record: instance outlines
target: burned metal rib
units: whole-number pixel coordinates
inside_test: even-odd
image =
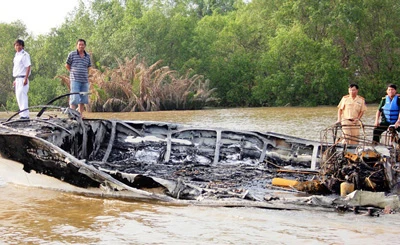
[[[110,136],[110,140],[108,144],[107,149],[104,156],[103,157],[102,161],[106,163],[111,153],[112,149],[115,139],[117,132],[117,123],[124,126],[136,134],[140,136],[142,135],[140,132],[128,124],[124,122],[118,122],[113,120],[112,122],[111,120],[112,128],[111,134]]]
[[[20,113],[34,108],[42,108],[42,110],[45,110],[47,108],[52,108],[61,109],[61,110],[65,108],[58,106],[50,106],[41,105],[37,106],[32,106],[25,109],[19,111],[15,113],[5,121],[8,122]]]
[[[221,130],[216,130],[217,134],[216,142],[215,146],[214,163],[215,164],[217,164],[219,161],[220,148],[221,144],[222,132]]]
[[[57,100],[64,97],[76,94],[80,94],[82,95],[87,94],[91,94],[87,92],[75,92],[73,93],[69,93],[61,95],[55,98],[54,98],[48,102],[47,103],[45,106],[40,106],[42,107],[41,111],[37,114],[37,117],[40,117],[44,112],[47,108],[51,107],[50,104],[51,104]],[[20,112],[19,110],[18,114]]]
[[[168,127],[167,138],[167,147],[164,159],[164,162],[169,162],[170,158],[172,145],[171,145],[172,143],[171,136],[172,134],[171,129],[172,128]]]
[[[137,135],[142,136],[142,132],[141,134],[139,131],[128,124],[124,122],[121,121],[119,122],[118,123],[124,126],[137,134]]]
[[[105,162],[107,161],[110,154],[111,153],[113,144],[115,139],[116,131],[116,121],[111,121],[112,125],[112,129],[109,142],[107,148],[107,149],[103,157],[102,161]]]
[[[82,130],[82,156],[80,156],[84,159],[88,158],[87,157],[87,147],[88,137],[86,128],[84,123],[81,117],[77,117],[76,120],[80,125]]]
[[[267,145],[268,145],[263,139],[263,145],[262,152],[259,159],[259,162],[263,162],[265,158],[267,149]]]
[[[66,129],[66,128],[51,122],[47,121],[48,120],[36,119],[31,119],[31,121],[37,121],[49,124],[55,127],[59,128],[63,130],[69,134],[71,135],[72,134],[70,130]],[[6,125],[11,124],[15,122],[19,122],[17,121],[11,121],[7,122],[4,122],[3,125]]]
[[[311,161],[311,170],[316,170],[317,166],[317,161],[319,149],[319,145],[317,144],[313,144],[313,151]]]

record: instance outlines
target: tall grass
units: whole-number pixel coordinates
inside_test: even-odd
[[[201,109],[209,103],[214,103],[218,100],[212,96],[215,90],[209,87],[209,81],[204,79],[201,75],[192,75],[189,69],[185,75],[181,76],[175,71],[166,66],[161,66],[161,60],[148,67],[144,59],[139,59],[137,55],[131,59],[126,59],[122,61],[118,61],[119,67],[112,69],[105,67],[100,70],[92,68],[89,71],[90,93],[90,99],[88,107],[88,111],[99,112],[103,111],[112,112],[145,111],[172,110],[184,110]],[[70,85],[69,76],[58,76],[69,89]]]

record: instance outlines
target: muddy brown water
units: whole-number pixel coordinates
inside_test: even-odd
[[[371,217],[349,213],[341,214],[334,212],[306,211],[283,211],[249,208],[218,208],[191,206],[181,207],[162,205],[155,203],[137,202],[85,197],[72,194],[5,183],[0,177],[0,244],[375,244],[398,244],[400,219],[399,214]],[[261,108],[215,109],[196,111],[179,111],[132,113],[87,113],[85,117],[131,120],[144,120],[182,123],[202,127],[221,127],[242,130],[270,131],[297,136],[303,138],[319,140],[321,130],[335,122],[336,118],[336,107],[300,108],[286,107],[284,108]],[[376,106],[370,106],[363,120],[366,125],[373,123]],[[0,111],[0,118],[7,118],[11,115]]]

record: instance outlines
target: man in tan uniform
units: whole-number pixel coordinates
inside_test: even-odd
[[[367,108],[365,103],[365,99],[357,94],[359,88],[357,84],[350,84],[348,90],[350,95],[343,96],[338,106],[338,118],[337,123],[341,124],[345,139],[348,144],[358,144],[359,131],[361,123],[360,120]]]

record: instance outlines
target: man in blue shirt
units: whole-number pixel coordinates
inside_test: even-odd
[[[373,142],[378,143],[380,142],[380,138],[381,134],[387,130],[390,125],[394,125],[395,129],[399,131],[400,121],[400,100],[397,94],[397,86],[393,84],[389,84],[386,91],[387,95],[383,97],[379,105],[378,109],[376,113],[375,124],[374,122],[375,127],[373,133]],[[379,118],[381,120],[379,123]]]
[[[86,94],[75,94],[70,96],[70,100],[69,104],[71,109],[76,109],[79,104],[78,110],[82,117],[83,113],[85,104],[88,104],[88,97],[87,93],[89,90],[89,78],[88,72],[91,65],[90,55],[85,51],[86,43],[85,39],[78,39],[76,44],[77,50],[70,52],[67,58],[65,66],[70,73],[70,93],[81,92],[86,92]]]

